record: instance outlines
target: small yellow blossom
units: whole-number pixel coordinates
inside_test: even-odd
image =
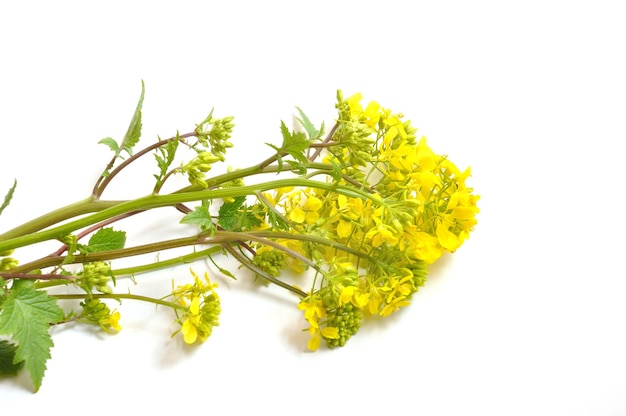
[[[374,227],[366,234],[366,238],[371,239],[373,248],[377,248],[384,243],[394,246],[398,243],[398,239],[394,232],[395,230],[394,228],[383,223],[375,217],[375,220],[378,224]]]
[[[114,332],[118,332],[121,330],[121,326],[119,325],[119,321],[121,316],[119,312],[115,311],[107,317],[100,320],[99,323],[102,329],[110,333]]]
[[[337,328],[329,327],[320,328],[319,319],[326,317],[327,312],[321,300],[314,296],[302,301],[298,304],[298,309],[303,310],[305,318],[309,324],[309,328],[308,330],[311,337],[308,342],[308,349],[314,351],[318,349],[320,345],[322,337],[330,339],[334,339],[338,337],[338,333]]]
[[[289,219],[294,222],[300,224],[304,223],[306,219],[306,214],[302,209],[295,207],[297,208],[293,208],[289,214]]]
[[[188,284],[177,287],[172,293],[174,298],[174,302],[182,307],[182,312],[176,312],[179,314],[177,322],[181,324],[180,331],[186,344],[191,344],[206,341],[211,334],[214,327],[219,325],[218,317],[221,311],[220,300],[215,290],[217,283],[210,282],[207,272],[203,281],[191,270],[194,280],[194,284]]]

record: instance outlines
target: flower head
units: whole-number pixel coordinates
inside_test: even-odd
[[[219,325],[219,315],[221,311],[220,299],[215,290],[218,285],[210,281],[206,272],[203,281],[191,270],[195,283],[179,286],[173,291],[172,295],[175,303],[181,307],[177,311],[177,321],[181,326],[180,332],[183,336],[184,341],[188,344],[193,344],[197,342],[204,342],[211,334],[214,327]]]

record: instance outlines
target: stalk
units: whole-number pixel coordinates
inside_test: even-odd
[[[257,184],[232,188],[176,193],[165,195],[149,195],[133,200],[118,202],[108,201],[110,206],[91,215],[45,230],[29,234],[25,234],[18,226],[17,237],[6,239],[0,242],[0,252],[66,236],[77,230],[108,219],[112,217],[130,212],[157,208],[195,201],[229,198],[245,195],[252,195],[257,192],[286,187],[306,187],[331,191],[351,197],[370,199],[377,204],[381,203],[380,199],[375,198],[369,193],[346,186],[330,183],[297,178],[270,181]],[[48,220],[47,216],[43,216],[38,220],[44,223]],[[90,204],[96,201],[86,200],[82,204]],[[74,211],[80,211],[81,204],[79,208],[74,207]]]

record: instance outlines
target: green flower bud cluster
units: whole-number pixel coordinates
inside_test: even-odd
[[[112,293],[112,289],[108,285],[112,275],[110,266],[107,262],[100,261],[85,263],[83,266],[83,270],[77,274],[77,283],[82,289],[91,294],[94,288],[101,293],[108,294]]]
[[[417,262],[412,264],[408,267],[411,271],[413,275],[413,286],[415,289],[415,293],[419,287],[424,286],[427,279],[427,268],[425,262]]]
[[[0,271],[7,271],[15,267],[19,264],[18,260],[14,259],[15,258],[7,257],[12,254],[14,250],[6,250],[1,252],[0,253],[0,257],[5,257],[0,260]]]
[[[7,271],[12,269],[18,266],[18,260],[11,257],[5,257],[0,260],[0,271]]]
[[[111,311],[109,307],[98,299],[94,299],[92,298],[80,303],[83,308],[79,319],[86,322],[99,325],[103,330],[109,333],[115,333],[121,329],[118,322],[120,317],[119,312]]]
[[[205,297],[200,310],[200,323],[197,329],[199,334],[199,338],[204,339],[208,338],[212,333],[212,331],[215,326],[219,326],[219,317],[221,310],[220,299],[216,294],[211,293]]]
[[[211,153],[222,161],[224,161],[225,152],[229,148],[233,147],[233,145],[229,140],[231,136],[234,125],[231,121],[235,118],[231,116],[218,119],[214,119],[211,112],[208,117],[201,123],[197,126],[195,131],[199,142],[205,147],[210,147]]]
[[[283,251],[277,250],[268,250],[266,251],[257,252],[253,259],[253,263],[262,270],[272,276],[279,276],[282,270],[284,270],[287,266],[287,255]],[[262,282],[267,282],[263,278]]]
[[[356,121],[345,121],[341,126],[334,137],[342,146],[348,149],[347,160],[352,167],[365,166],[372,161],[374,154],[374,147],[375,141],[370,137],[374,131],[368,126]]]
[[[329,347],[344,346],[351,336],[355,335],[358,331],[361,325],[363,318],[363,314],[360,309],[350,304],[346,304],[329,313],[328,314],[328,319],[327,326],[337,328],[338,334],[338,338],[330,338],[324,337]]]
[[[196,185],[201,185],[204,189],[208,186],[204,174],[210,170],[212,166],[211,165],[216,162],[221,160],[220,158],[207,151],[198,152],[197,156],[181,168],[182,172],[186,174],[190,183]]]

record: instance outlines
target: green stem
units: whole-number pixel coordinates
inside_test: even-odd
[[[82,215],[101,211],[119,204],[124,201],[104,201],[96,200],[90,197],[83,200],[76,202],[55,210],[25,223],[6,232],[0,235],[0,241],[5,241],[37,232],[45,228],[63,221]]]
[[[195,260],[220,253],[222,250],[221,246],[215,246],[185,255],[170,259],[142,265],[112,270],[113,275],[117,278],[119,277],[147,272],[181,264],[189,263]]]
[[[195,260],[222,252],[222,246],[214,246],[209,248],[167,260],[130,267],[111,270],[116,279],[122,278],[126,276],[132,276],[136,274],[152,271],[181,264],[189,263]],[[64,285],[71,281],[72,276],[67,276],[57,275],[55,280],[39,281],[34,284],[37,289],[40,289]],[[40,275],[31,275],[35,278]]]
[[[192,132],[181,135],[178,135],[155,143],[134,154],[125,160],[108,174],[105,177],[104,174],[99,178],[92,192],[92,196],[96,199],[100,198],[105,189],[115,176],[121,172],[126,167],[137,159],[153,150],[165,145],[174,140],[178,140],[196,136],[196,132]],[[106,172],[113,167],[114,163],[119,157],[117,154],[106,167],[104,172]]]
[[[118,215],[139,210],[145,210],[195,201],[251,195],[258,191],[265,191],[285,187],[306,187],[333,191],[351,197],[370,199],[377,204],[381,205],[382,201],[363,191],[342,185],[298,178],[290,178],[271,181],[252,185],[222,189],[208,190],[162,195],[150,195],[124,202],[109,203],[109,207],[91,215],[71,221],[62,225],[26,235],[0,241],[0,252],[62,237],[77,230]],[[93,201],[89,199],[82,204],[95,204],[101,208],[104,201]]]
[[[139,295],[129,294],[90,294],[92,295],[84,294],[51,294],[49,295],[61,300],[82,300],[86,298],[105,299],[113,299],[117,300],[122,299],[128,299],[147,302],[169,307],[176,309],[184,309],[186,308],[173,302],[163,301],[165,300]]]
[[[309,242],[326,246],[353,255],[371,262],[386,269],[386,265],[381,263],[381,262],[367,254],[358,250],[332,240],[314,235],[271,231],[259,231],[257,232],[253,232],[247,233],[256,238],[270,238],[289,239]]]
[[[67,261],[68,256],[48,256],[16,267],[10,270],[11,273],[22,273],[53,266],[57,266],[63,264],[73,264],[97,261],[105,261],[144,254],[197,244],[201,244],[207,242],[203,236],[196,236],[167,240],[133,247],[89,253],[84,255],[73,255],[71,261]]]

